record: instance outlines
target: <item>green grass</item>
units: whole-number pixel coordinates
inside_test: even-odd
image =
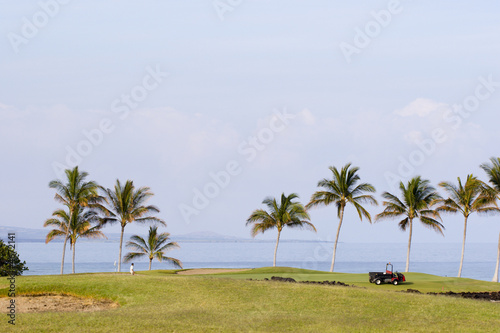
[[[90,297],[110,299],[119,303],[120,308],[90,313],[47,313],[17,314],[17,326],[13,329],[8,325],[6,316],[0,320],[0,331],[41,332],[108,332],[131,331],[143,332],[162,331],[193,332],[228,331],[278,332],[285,331],[310,332],[379,332],[391,330],[418,332],[459,331],[476,332],[491,332],[500,326],[500,304],[441,296],[419,295],[387,291],[402,290],[410,286],[375,286],[367,283],[367,274],[348,274],[319,272],[284,268],[263,268],[240,273],[218,274],[204,277],[175,275],[173,271],[138,272],[135,276],[123,273],[80,274],[60,276],[33,276],[17,277],[17,293],[60,292]],[[445,285],[458,289],[465,288],[480,290],[500,290],[499,284],[464,279],[442,278],[424,274],[413,273],[408,275],[413,282],[412,289],[439,289]],[[369,288],[355,288],[244,280],[250,278],[270,277],[274,275],[289,276],[299,280],[333,280],[357,284]],[[0,280],[0,295],[6,295],[8,283]]]
[[[327,272],[285,267],[264,267],[241,272],[215,274],[211,276],[218,277],[240,279],[255,279],[262,280],[274,276],[287,277],[291,277],[298,281],[338,281],[352,285],[353,284],[360,287],[373,288],[379,290],[389,290],[393,291],[411,289],[416,289],[424,293],[431,292],[444,292],[451,291],[455,292],[480,291],[500,291],[500,284],[491,282],[463,278],[445,277],[438,276],[420,273],[404,273],[407,281],[397,286],[390,284],[383,284],[378,286],[368,281],[368,274],[331,273]]]

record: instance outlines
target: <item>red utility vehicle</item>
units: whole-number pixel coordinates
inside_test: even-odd
[[[405,276],[401,273],[397,272],[393,273],[393,266],[390,262],[386,264],[386,269],[385,273],[381,272],[369,272],[369,281],[372,283],[376,283],[374,284],[379,285],[382,283],[392,283],[393,285],[397,285],[402,282],[406,282]]]

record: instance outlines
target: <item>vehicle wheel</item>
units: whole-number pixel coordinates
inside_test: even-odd
[[[376,281],[375,279],[375,284],[378,285],[382,284],[381,283],[381,280],[377,279]]]
[[[392,281],[393,285],[398,285],[399,283],[399,281],[398,280],[394,280]]]

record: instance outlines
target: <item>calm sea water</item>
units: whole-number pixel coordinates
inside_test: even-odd
[[[186,268],[252,268],[272,266],[274,242],[208,242],[178,241],[181,248],[168,252],[167,255],[181,260]],[[338,243],[335,272],[360,273],[385,270],[385,262],[393,262],[395,270],[405,271],[407,244],[401,243],[378,244],[372,243]],[[457,276],[461,250],[461,244],[449,243],[436,244],[414,243],[411,250],[410,271],[426,273],[443,276]],[[333,242],[290,242],[282,241],[278,248],[277,265],[328,271],[330,267]],[[81,242],[76,245],[76,273],[99,272],[112,272],[117,270],[115,264],[118,256],[118,242]],[[36,275],[59,274],[63,243],[17,243],[16,248],[22,260],[26,261],[29,270],[24,275]],[[490,281],[493,276],[496,262],[497,244],[491,243],[472,243],[466,245],[466,249],[462,277]],[[65,273],[71,273],[71,252],[68,245],[66,253]],[[152,269],[172,269],[172,266],[164,262],[153,261]],[[147,260],[139,261],[134,261],[136,271],[148,269]],[[122,271],[127,272],[130,264],[122,264]]]

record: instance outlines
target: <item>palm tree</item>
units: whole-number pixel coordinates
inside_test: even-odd
[[[47,219],[44,224],[44,227],[52,226],[56,228],[51,230],[46,237],[46,243],[47,243],[58,237],[64,237],[64,248],[66,245],[66,241],[70,239],[70,249],[72,249],[72,273],[75,273],[75,254],[76,242],[78,238],[97,238],[101,237],[106,238],[104,234],[99,230],[98,221],[98,214],[94,211],[86,209],[85,211],[81,208],[72,215],[63,210],[57,210],[52,214],[54,218]]]
[[[413,220],[417,218],[426,226],[442,234],[444,227],[436,218],[440,219],[439,212],[431,209],[432,204],[441,198],[434,187],[430,186],[428,180],[422,180],[420,175],[411,179],[406,186],[401,181],[399,187],[401,191],[402,197],[401,201],[397,196],[387,192],[382,193],[382,197],[387,200],[382,203],[385,207],[384,211],[376,216],[376,221],[389,218],[405,217],[399,223],[400,229],[404,231],[409,227],[409,239],[408,243],[406,267],[405,272],[409,271],[409,264],[412,235]]]
[[[458,277],[461,277],[464,255],[466,236],[468,218],[473,212],[484,213],[498,212],[500,210],[496,207],[492,206],[493,200],[485,194],[483,183],[471,174],[467,176],[464,186],[458,176],[458,186],[455,185],[449,182],[442,182],[438,184],[448,193],[449,198],[440,200],[437,202],[441,205],[435,209],[439,212],[455,213],[460,212],[464,217],[464,228],[462,248],[460,264],[458,273]]]
[[[371,224],[371,217],[369,213],[362,205],[363,203],[378,204],[373,196],[365,193],[374,193],[375,189],[371,184],[365,183],[358,184],[360,178],[357,173],[359,169],[358,167],[351,167],[351,163],[347,163],[340,171],[334,166],[329,167],[333,174],[333,179],[324,179],[319,181],[317,186],[325,190],[315,192],[312,196],[310,201],[306,206],[307,209],[321,205],[326,206],[335,203],[339,220],[333,252],[330,272],[333,272],[339,235],[343,220],[345,207],[349,203],[355,207],[361,221],[365,216]]]
[[[64,237],[63,248],[63,265],[64,261],[65,252],[67,241],[69,237],[68,230],[69,232],[69,222],[70,218],[68,213],[61,209],[53,212],[52,217],[46,220],[43,226],[45,227],[52,226],[56,227],[47,234],[45,242],[46,244],[52,240],[57,237]],[[63,273],[63,269],[61,266],[61,274]]]
[[[82,207],[88,207],[96,209],[102,208],[101,204],[105,199],[98,194],[98,184],[93,181],[84,181],[88,176],[88,172],[80,172],[77,166],[72,169],[65,170],[67,180],[65,184],[60,180],[53,180],[49,183],[49,187],[56,190],[55,200],[67,207],[69,216],[68,215],[68,220],[72,220],[72,216]],[[61,274],[63,274],[66,244],[69,237],[69,229],[67,229],[63,249],[61,267]]]
[[[278,232],[274,254],[273,267],[276,267],[276,256],[281,233],[285,226],[292,228],[306,228],[316,232],[314,225],[309,221],[310,219],[309,215],[301,203],[292,201],[298,197],[298,194],[293,193],[286,197],[284,193],[281,196],[281,201],[279,204],[275,198],[268,197],[264,199],[262,203],[268,207],[268,212],[262,209],[258,209],[253,212],[247,220],[246,225],[253,225],[251,233],[253,238],[259,233],[263,233],[268,230],[276,228]]]
[[[148,186],[135,189],[133,181],[127,180],[123,187],[118,179],[113,190],[102,188],[105,192],[108,202],[109,217],[105,217],[102,222],[103,225],[108,224],[120,223],[121,229],[119,248],[119,253],[118,272],[121,272],[122,248],[124,230],[127,224],[134,222],[141,223],[153,222],[154,223],[159,223],[166,226],[164,221],[149,214],[160,212],[158,208],[152,205],[146,206],[144,204],[153,194]]]
[[[485,163],[482,164],[481,167],[486,173],[488,175],[491,186],[489,189],[497,199],[500,197],[500,158],[496,158],[492,157],[490,160],[491,164]],[[496,266],[494,275],[492,281],[495,282],[499,282],[499,275],[500,253],[500,231],[499,234],[499,238],[498,245]]]
[[[147,240],[137,235],[132,236],[130,241],[127,242],[126,246],[139,252],[128,252],[124,258],[124,262],[128,262],[135,258],[139,258],[145,256],[149,257],[149,270],[151,270],[152,260],[156,257],[160,262],[164,260],[173,264],[175,267],[182,268],[182,263],[180,260],[170,257],[164,256],[164,252],[176,248],[180,248],[176,242],[169,242],[170,233],[164,233],[158,234],[156,225],[155,227],[150,227]]]

